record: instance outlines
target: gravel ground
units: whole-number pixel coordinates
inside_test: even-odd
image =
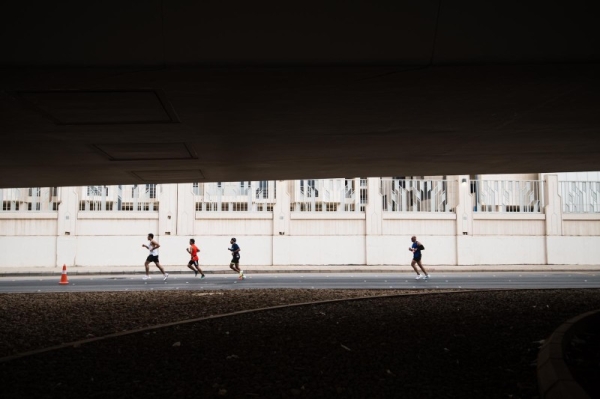
[[[538,397],[535,362],[541,342],[566,320],[587,311],[600,308],[600,290],[523,290],[525,291],[434,293],[429,295],[382,298],[285,308],[187,324],[134,334],[0,363],[2,398],[45,397],[214,397],[292,397],[517,398]],[[266,306],[334,298],[344,298],[394,293],[390,291],[314,290],[251,290],[212,293],[181,292],[0,295],[0,338],[3,353],[7,354],[148,325]]]
[[[81,293],[15,294],[0,294],[0,357],[93,337],[160,324],[245,310],[289,304],[327,300],[410,293],[413,290],[331,290],[279,289],[275,290],[189,291],[103,292]]]

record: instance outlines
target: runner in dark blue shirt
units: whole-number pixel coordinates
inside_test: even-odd
[[[416,280],[422,279],[429,279],[430,275],[426,271],[421,262],[421,256],[422,258],[421,252],[422,244],[417,240],[416,236],[411,236],[412,246],[408,248],[413,254],[413,259],[411,265],[417,274]],[[417,270],[416,264],[420,267],[423,272],[424,276],[421,276],[418,269]]]
[[[240,257],[240,247],[236,242],[236,238],[231,238],[230,243],[232,246],[228,249],[232,254],[232,259],[230,263],[230,268],[239,274],[239,279],[241,280],[246,278],[244,272],[240,269],[239,265]]]

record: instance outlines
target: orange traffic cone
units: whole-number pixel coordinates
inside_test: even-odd
[[[68,277],[67,279],[67,274],[66,265],[63,265],[62,273],[61,278],[59,284],[64,285],[65,285],[69,284]]]

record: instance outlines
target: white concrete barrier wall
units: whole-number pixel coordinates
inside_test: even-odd
[[[138,236],[77,236],[77,248],[75,260],[77,266],[126,266],[143,265],[149,253],[147,249],[143,248],[141,244],[147,244],[146,236],[142,235]],[[158,254],[161,255],[161,247]]]
[[[399,265],[408,264],[412,261],[413,255],[408,249],[412,244],[411,239],[411,235],[403,236],[371,236],[367,237],[367,253],[369,265]],[[422,260],[424,265],[456,265],[456,238],[453,236],[424,236],[417,236],[418,241],[424,245],[425,249],[422,253]]]
[[[92,216],[111,216],[116,219],[109,219],[105,218],[99,219],[77,219],[77,234],[80,236],[139,236],[140,232],[144,232],[156,234],[158,230],[158,215],[154,215],[154,219],[139,218],[135,219],[117,219],[111,214],[107,215],[97,212]],[[142,214],[141,216],[146,216]]]
[[[242,265],[388,265],[409,264],[412,257],[408,249],[411,235],[416,235],[426,248],[423,257],[424,265],[560,264],[600,264],[600,214],[562,214],[557,175],[547,175],[546,179],[547,197],[543,213],[515,213],[473,212],[468,185],[461,185],[453,200],[456,204],[455,213],[419,212],[383,212],[379,178],[367,178],[368,200],[364,212],[290,212],[290,202],[293,197],[289,182],[277,182],[278,198],[272,212],[220,212],[194,211],[198,197],[194,196],[191,184],[162,184],[156,193],[160,206],[157,212],[79,211],[82,187],[61,188],[58,211],[38,211],[0,212],[0,267],[45,266],[142,266],[149,252],[140,246],[146,242],[146,233],[153,232],[161,245],[159,252],[161,263],[166,266],[185,265],[190,257],[185,251],[190,237],[195,238],[201,250],[200,261],[202,265],[228,265],[231,258],[227,249],[231,235],[239,239]],[[468,179],[468,175],[451,177],[457,182]],[[526,175],[512,177],[523,180]]]
[[[200,265],[222,265],[227,268],[232,258],[229,249],[231,236],[163,236],[158,238],[161,245],[159,250],[161,263],[168,265],[178,265],[185,266],[191,258],[185,249],[189,247],[189,239],[194,238],[200,251],[199,257],[200,261]],[[240,247],[241,265],[272,265],[273,241],[271,236],[235,236]]]
[[[548,264],[567,265],[596,265],[600,264],[600,237],[555,236],[551,236],[547,238]]]
[[[587,265],[600,263],[600,237],[532,236],[418,236],[427,249],[423,253],[424,265],[458,265],[531,264],[562,264]],[[410,236],[237,236],[241,250],[241,265],[398,265],[409,264],[412,257],[408,249],[411,243]],[[142,266],[149,252],[141,246],[147,242],[145,235],[132,236],[38,236],[0,237],[0,267],[24,267],[93,266],[97,267]],[[202,265],[228,265],[231,257],[228,251],[230,236],[195,236],[196,242],[201,250],[200,261]],[[186,251],[190,236],[156,236],[161,246],[159,252],[161,263],[170,266],[187,264],[189,257]]]
[[[275,265],[364,265],[366,262],[366,245],[364,236],[276,236],[272,238],[274,243],[273,252],[273,260]]]
[[[56,238],[56,266],[63,266],[72,267],[77,265],[77,244],[78,242],[77,237],[67,236],[60,236]]]
[[[22,213],[18,215],[20,218],[9,219],[5,218],[12,215],[0,215],[0,236],[36,236],[56,236],[57,230],[57,220],[56,213],[44,213],[34,214],[35,218],[29,219],[22,218],[25,216],[30,216],[23,211]]]
[[[545,264],[545,237],[535,236],[457,236],[458,265],[500,265]]]
[[[146,236],[102,236],[90,237],[90,236],[77,237],[76,246],[77,250],[75,260],[77,266],[105,266],[110,267],[143,265],[149,253],[142,245],[147,243]],[[200,250],[200,263],[204,265],[228,265],[232,257],[228,251],[230,236],[213,236],[209,237],[195,236],[196,244]],[[264,237],[241,237],[236,237],[241,248],[241,264],[256,265],[272,265],[272,240],[270,236]],[[185,266],[191,258],[185,249],[189,247],[189,236],[155,236],[155,240],[160,244],[159,253],[160,264],[167,266],[179,265]],[[65,263],[69,264],[68,259]]]
[[[56,256],[57,240],[55,236],[20,236],[14,237],[2,236],[0,239],[0,267],[54,267],[57,261]]]

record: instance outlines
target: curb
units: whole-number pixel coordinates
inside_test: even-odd
[[[280,268],[274,269],[247,269],[246,271],[251,274],[298,273],[343,273],[347,274],[356,273],[397,273],[412,272],[411,267],[404,267],[396,269],[379,269],[375,268],[353,269],[347,269],[340,267],[333,269],[301,269],[297,268],[289,269],[284,269]],[[436,273],[458,273],[491,272],[537,273],[542,272],[546,273],[559,272],[600,272],[600,269],[568,268],[554,268],[550,269],[546,268],[517,270],[513,268],[493,268],[477,267],[466,270],[446,269],[442,267],[427,267],[428,271]],[[142,267],[134,270],[111,270],[105,271],[83,270],[72,270],[77,268],[68,269],[68,275],[75,276],[108,275],[141,275],[145,273]],[[28,277],[61,276],[62,270],[58,269],[51,271],[22,271],[24,272],[12,271],[0,272],[0,277]],[[204,270],[204,274],[231,274],[232,272],[224,266],[221,270]],[[188,270],[169,270],[167,266],[165,269],[169,274],[187,274],[192,272]],[[151,274],[160,274],[156,271],[152,271]]]
[[[245,270],[251,274],[263,274],[296,273],[318,273],[341,274],[364,273],[411,273],[411,269],[394,270],[384,269],[370,269],[348,270],[331,269],[321,270],[289,269],[277,269],[273,270],[265,269],[257,269],[253,270]],[[428,267],[428,271],[436,273],[458,273],[501,272],[524,273],[538,273],[542,272],[546,273],[585,272],[600,272],[600,270],[578,269],[551,269],[535,270],[491,269],[480,268],[469,270],[447,270]],[[98,271],[68,271],[68,275],[72,276],[119,275],[142,275],[146,273],[142,270]],[[31,277],[60,276],[63,272],[58,271],[22,272],[0,272],[0,277]],[[204,270],[204,274],[232,274],[230,270],[223,269],[221,270]],[[170,274],[179,275],[192,273],[190,271],[166,270]],[[161,274],[157,272],[151,272],[151,274]]]

